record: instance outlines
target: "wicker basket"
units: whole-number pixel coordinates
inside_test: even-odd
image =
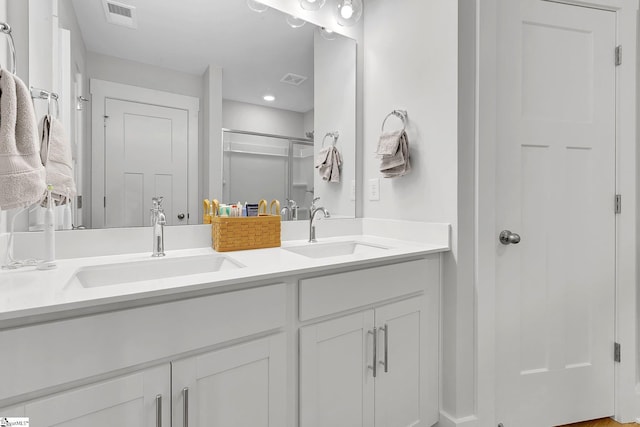
[[[243,217],[224,217],[216,216],[212,218],[212,238],[214,250],[220,252],[253,249],[277,247],[281,246],[281,217],[278,215],[259,215],[261,216]]]

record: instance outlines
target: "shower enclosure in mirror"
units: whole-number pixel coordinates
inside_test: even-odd
[[[275,199],[279,200],[282,206],[297,206],[297,219],[308,219],[308,210],[313,198],[313,167],[314,145],[313,140],[286,136],[266,134],[246,131],[223,129],[223,188],[224,202],[232,203],[241,202],[255,203],[262,199],[270,200]],[[286,209],[282,219],[294,219]]]

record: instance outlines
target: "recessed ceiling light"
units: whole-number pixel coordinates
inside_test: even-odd
[[[275,101],[275,96],[271,95],[265,95],[263,98],[264,100],[268,102],[272,102]]]

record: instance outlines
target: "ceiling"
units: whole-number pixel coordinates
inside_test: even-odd
[[[201,76],[210,64],[223,68],[223,98],[300,112],[306,112],[313,109],[313,32],[315,28],[310,22],[300,28],[293,28],[285,22],[286,15],[274,8],[260,14],[250,10],[244,0],[191,0],[171,1],[145,0],[123,0],[119,2],[136,7],[137,29],[107,23],[102,0],[60,0],[72,2],[87,50],[94,52]],[[299,87],[279,82],[288,72],[308,77]],[[275,94],[276,102],[268,103],[261,98],[267,93]]]

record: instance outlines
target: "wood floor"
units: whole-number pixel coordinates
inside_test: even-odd
[[[589,421],[578,423],[562,426],[559,427],[614,427],[629,426],[633,426],[638,427],[638,424],[634,423],[625,424],[621,424],[609,418],[604,418],[604,419]]]

